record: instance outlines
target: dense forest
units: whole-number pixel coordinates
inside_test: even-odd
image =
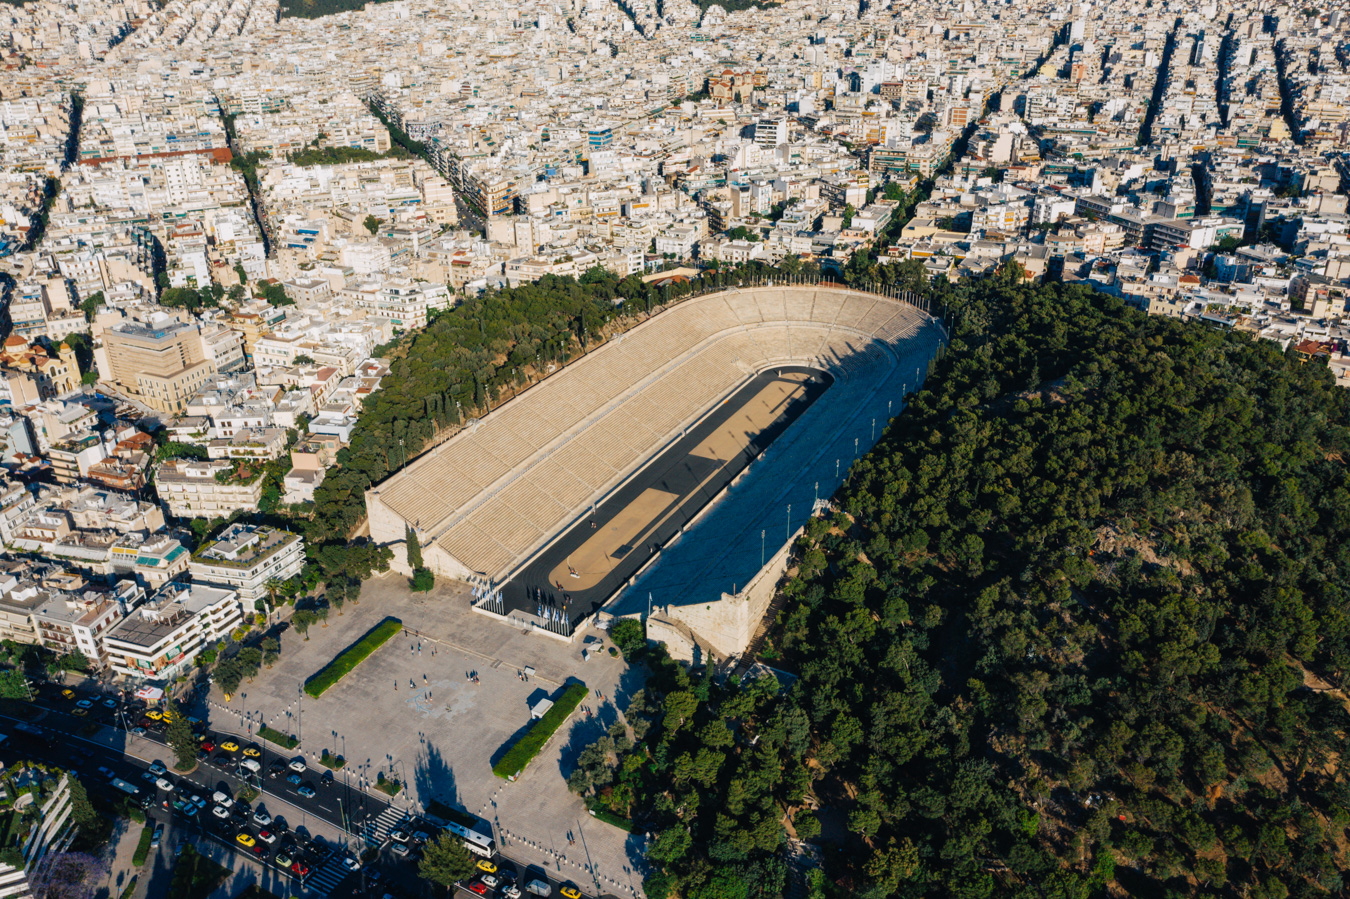
[[[386,0],[289,0],[282,4],[281,17],[292,17],[317,18],[344,12],[360,10],[368,3],[386,2]]]
[[[1350,569],[1350,397],[1323,368],[1263,340],[1138,313],[1111,297],[1078,287],[1026,285],[1011,266],[996,279],[935,288],[954,320],[951,347],[875,449],[857,463],[831,517],[814,520],[800,541],[769,654],[782,676],[741,683],[684,672],[625,633],[625,652],[652,667],[652,676],[611,734],[584,752],[570,783],[593,807],[651,833],[649,899],[745,899],[776,896],[789,876],[790,837],[820,847],[823,864],[805,879],[811,897],[991,897],[1193,896],[1270,898],[1344,895],[1350,788],[1339,766],[1347,725],[1345,683],[1350,661],[1346,584]]]

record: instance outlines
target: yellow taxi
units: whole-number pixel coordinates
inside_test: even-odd
[[[165,714],[159,710],[152,709],[145,711],[145,717],[149,718],[152,720],[158,721],[165,720]]]
[[[251,835],[247,833],[241,833],[236,836],[237,842],[246,847],[252,848],[252,847],[256,846],[256,839]]]
[[[176,718],[171,711],[165,710],[163,713],[162,717],[165,723],[172,723]]]
[[[61,696],[68,700],[73,700],[76,695],[72,690],[68,689],[63,689],[61,692]]]
[[[570,883],[560,885],[559,892],[566,899],[581,899],[582,894],[578,888]]]
[[[496,873],[498,870],[498,866],[490,860],[479,860],[477,863],[477,868],[486,873]]]
[[[218,746],[223,751],[232,753],[238,751],[240,746],[232,741],[225,741]]]
[[[243,755],[248,757],[257,758],[261,757],[261,752],[258,747],[251,745],[243,748]]]

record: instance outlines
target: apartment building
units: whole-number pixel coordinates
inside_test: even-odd
[[[120,581],[115,590],[97,590],[89,588],[79,592],[56,592],[32,615],[43,645],[64,656],[76,651],[84,655],[95,669],[101,670],[107,667],[108,661],[104,639],[106,634],[146,592],[133,581]]]
[[[217,369],[213,356],[208,352],[198,324],[179,321],[164,313],[154,313],[148,322],[121,322],[103,331],[103,345],[94,351],[100,377],[119,386],[156,411],[171,415],[180,411],[186,402]],[[241,359],[243,351],[241,339],[235,346]]]
[[[247,607],[266,596],[269,582],[286,580],[299,574],[305,562],[304,543],[300,536],[277,528],[239,524],[229,528],[214,541],[200,548],[192,557],[190,569],[195,579],[235,590]]]
[[[189,669],[199,652],[225,637],[242,623],[244,612],[237,593],[230,589],[175,581],[165,585],[148,600],[130,613],[107,632],[105,640],[109,664],[113,671],[134,681],[168,681]]]
[[[255,510],[261,498],[263,480],[259,469],[241,477],[233,462],[219,459],[203,461],[169,460],[160,465],[155,478],[160,498],[172,516],[183,518],[205,517],[210,518],[223,517],[237,510]]]

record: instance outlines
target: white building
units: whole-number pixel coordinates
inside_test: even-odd
[[[266,596],[268,582],[286,580],[299,574],[305,562],[304,542],[298,535],[272,527],[238,524],[229,528],[215,541],[204,546],[194,554],[190,566],[194,578],[237,591],[240,600],[251,608],[253,602]]]
[[[243,611],[238,594],[234,590],[175,581],[167,584],[141,606],[134,610],[108,632],[105,641],[110,666],[117,674],[136,680],[168,681],[190,668],[198,653],[226,636],[243,622]]]

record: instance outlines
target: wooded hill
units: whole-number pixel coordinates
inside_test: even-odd
[[[1106,295],[1075,287],[1023,285],[1014,268],[997,279],[936,289],[955,311],[951,350],[838,496],[839,515],[809,526],[769,654],[775,665],[800,676],[784,692],[691,679],[647,652],[657,673],[628,716],[639,742],[622,729],[585,753],[571,784],[594,805],[652,832],[649,898],[738,899],[777,895],[784,883],[787,828],[823,846],[824,869],[809,879],[811,896],[999,897],[1180,896],[1265,897],[1343,895],[1350,794],[1339,760],[1346,741],[1350,554],[1350,397],[1324,368],[1254,337],[1141,314]]]

